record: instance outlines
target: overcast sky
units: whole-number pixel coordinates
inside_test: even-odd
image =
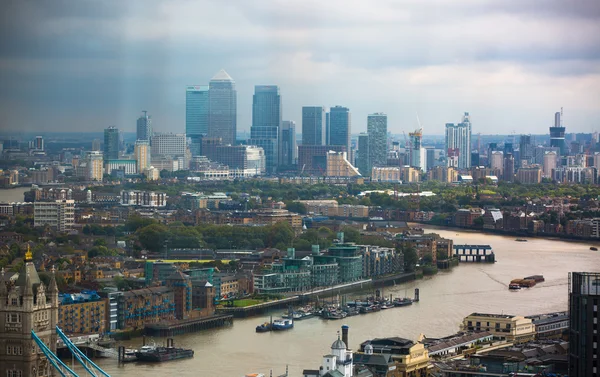
[[[156,130],[184,132],[185,84],[205,84],[222,67],[235,79],[238,90],[238,130],[250,129],[253,86],[259,84],[279,84],[283,100],[283,118],[295,120],[300,130],[302,105],[345,106],[351,108],[353,133],[366,130],[366,118],[368,113],[385,112],[389,117],[388,129],[396,134],[418,128],[417,113],[427,134],[442,134],[445,122],[458,122],[463,111],[471,112],[474,133],[547,133],[555,112],[564,106],[566,131],[589,132],[600,129],[600,0],[445,0],[433,1],[339,0],[269,1],[251,0],[204,1],[180,0],[50,1],[3,0],[0,19],[0,128],[4,130],[99,131],[110,125],[132,132],[141,110],[149,110]]]

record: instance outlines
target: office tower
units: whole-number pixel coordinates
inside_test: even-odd
[[[366,133],[360,133],[358,139],[358,155],[356,159],[356,165],[360,173],[364,176],[370,176],[371,172],[370,156],[369,151],[369,135]]]
[[[101,141],[98,139],[94,139],[92,142],[92,146],[91,150],[94,151],[100,151],[101,149]]]
[[[592,272],[571,272],[569,278],[569,377],[580,377],[597,376],[599,359],[598,344],[600,343],[598,313],[598,309],[600,302],[600,273]],[[592,233],[598,236],[598,230],[594,229]]]
[[[296,126],[294,121],[282,121],[282,125],[280,129],[279,138],[280,154],[280,165],[285,166],[291,166],[297,164],[297,154],[296,131]]]
[[[83,163],[83,172],[82,176],[88,181],[102,181],[103,177],[103,161],[104,161],[102,152],[96,151],[88,151],[85,155]]]
[[[553,170],[557,169],[558,163],[558,154],[554,151],[546,151],[543,157],[543,173],[544,177],[549,178],[553,177]]]
[[[436,152],[435,148],[431,147],[426,147],[426,170],[428,171],[434,167],[435,166],[436,158]]]
[[[137,119],[137,126],[136,130],[137,130],[136,140],[144,140],[150,142],[151,136],[152,136],[152,132],[151,117],[147,115],[147,111],[144,110],[142,115]]]
[[[504,153],[507,154],[513,154],[514,152],[513,143],[507,142],[505,142],[504,145]]]
[[[33,143],[33,149],[34,149],[38,151],[44,151],[44,141],[42,136],[36,136]]]
[[[550,146],[553,147],[558,148],[560,152],[559,152],[561,156],[565,155],[566,151],[565,134],[565,128],[562,124],[562,109],[561,112],[555,113],[554,127],[550,127]]]
[[[336,106],[330,109],[329,114],[329,143],[326,145],[338,145],[346,147],[347,154],[350,158],[348,159],[352,160],[351,151],[351,115],[348,108],[340,106]]]
[[[446,124],[446,149],[449,157],[454,157],[453,161],[456,160],[457,165],[453,167],[460,169],[467,169],[472,165],[470,160],[472,127],[470,120],[470,116],[468,112],[465,112],[463,116],[462,122],[457,124],[449,123]]]
[[[330,114],[331,113],[327,112],[325,117],[326,119],[325,139],[325,145],[330,145]]]
[[[152,138],[151,152],[152,156],[163,156],[174,157],[181,156],[185,155],[186,149],[186,134],[160,133],[155,133]]]
[[[119,130],[115,127],[112,126],[104,130],[104,158],[108,160],[113,159],[119,159],[119,147],[120,139]]]
[[[520,138],[519,148],[520,152],[520,159],[523,160],[527,160],[528,163],[531,163],[534,157],[534,146],[532,143],[532,139],[531,135],[521,135]]]
[[[150,167],[151,163],[151,157],[149,141],[143,140],[136,140],[134,148],[134,157],[136,161],[137,169],[138,174],[143,172],[146,169]]]
[[[417,130],[414,132],[409,133],[410,146],[409,157],[409,165],[416,168],[421,169],[424,173],[427,168],[426,161],[426,157],[427,157],[425,148],[422,147],[422,130]]]
[[[249,144],[262,147],[265,153],[267,172],[271,173],[275,172],[279,162],[279,147],[278,143],[279,131],[281,124],[281,98],[279,88],[275,85],[256,85],[253,97],[251,137]]]
[[[190,149],[193,156],[197,156],[201,154],[201,139],[208,134],[209,122],[209,86],[205,85],[190,85],[186,87],[186,113],[185,117],[186,121],[186,136],[191,140]]]
[[[369,136],[369,152],[370,156],[369,159],[370,167],[379,166],[385,166],[387,162],[387,114],[382,113],[369,114],[367,120],[367,132]]]
[[[491,169],[495,171],[495,173],[501,175],[503,171],[504,167],[504,153],[501,151],[495,151],[491,153],[490,165]]]
[[[320,106],[312,107],[306,106],[302,108],[302,145],[324,145],[326,141],[326,121],[325,108]]]
[[[475,167],[480,166],[480,156],[479,152],[471,152],[471,167]]]
[[[507,182],[513,182],[514,180],[514,158],[512,154],[509,153],[504,156],[504,159],[503,180]]]
[[[237,121],[237,94],[234,80],[222,69],[213,77],[209,83],[209,113],[208,136],[221,138],[224,144],[229,144],[233,145],[236,143]]]

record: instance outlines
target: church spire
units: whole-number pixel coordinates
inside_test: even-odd
[[[55,268],[53,264],[51,271],[51,279],[49,285],[48,292],[51,293],[57,293],[58,291],[55,274]]]
[[[30,246],[31,245],[27,244],[27,251],[25,255],[25,262],[29,262],[33,260],[32,252],[30,250]]]

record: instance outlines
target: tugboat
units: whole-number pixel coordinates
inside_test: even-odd
[[[256,327],[256,332],[259,333],[267,332],[272,331],[272,327],[270,322],[266,322]]]
[[[185,358],[191,358],[195,355],[193,349],[175,348],[173,345],[173,339],[167,339],[167,347],[157,346],[145,346],[136,352],[135,355],[138,361],[155,362],[162,362]]]
[[[271,325],[273,331],[280,331],[292,329],[294,327],[293,320],[291,319],[280,319],[282,320],[277,320],[273,321],[272,326]]]

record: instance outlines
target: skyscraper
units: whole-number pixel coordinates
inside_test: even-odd
[[[371,169],[369,149],[369,135],[366,133],[360,133],[358,139],[358,155],[356,159],[356,165],[360,172],[364,176],[371,176]]]
[[[209,86],[203,85],[190,85],[186,87],[186,134],[191,140],[190,148],[193,156],[201,155],[201,137],[208,135],[209,123]]]
[[[119,149],[120,139],[119,130],[115,127],[112,126],[104,130],[104,159],[109,160],[115,160],[119,158]]]
[[[263,148],[266,156],[266,166],[267,172],[273,173],[279,163],[279,148],[278,144],[279,132],[279,128],[281,125],[281,98],[279,88],[275,85],[256,85],[253,98],[251,136],[250,144],[259,146]]]
[[[458,152],[457,161],[457,169],[468,169],[471,165],[471,142],[472,128],[470,120],[470,116],[468,112],[465,112],[463,116],[462,122],[457,124],[449,123],[446,124],[446,149],[448,156],[452,155],[455,156]]]
[[[285,166],[291,166],[297,164],[297,154],[296,131],[296,126],[294,121],[282,121],[282,125],[280,129],[279,138],[280,154],[279,152],[280,160],[280,165]]]
[[[136,129],[137,133],[136,140],[144,140],[149,142],[152,136],[152,132],[151,117],[147,115],[147,111],[143,110],[143,115],[137,119],[137,127]]]
[[[136,161],[138,174],[142,173],[146,169],[150,168],[151,158],[149,142],[145,140],[136,140],[134,148],[134,156]]]
[[[598,309],[600,301],[600,273],[588,272],[573,272],[569,274],[569,371],[568,375],[572,377],[580,377],[597,376],[599,359],[598,354],[598,344],[600,340],[599,333]]]
[[[336,145],[345,146],[348,155],[348,159],[352,162],[351,149],[351,116],[348,108],[340,106],[336,106],[329,109],[329,141],[328,145]]]
[[[512,154],[511,153],[507,153],[504,157],[503,179],[504,181],[509,182],[513,182],[514,180],[514,158]]]
[[[326,126],[325,111],[324,107],[317,106],[315,107],[305,107],[302,108],[302,145],[324,145],[326,138]]]
[[[213,77],[209,83],[209,113],[208,136],[221,138],[224,144],[229,144],[233,145],[236,143],[237,121],[237,94],[234,80],[222,69]]]
[[[409,133],[410,142],[409,165],[414,168],[421,169],[424,173],[427,169],[427,165],[426,161],[427,157],[427,151],[422,146],[422,130],[417,130],[414,132]]]
[[[561,156],[565,155],[566,150],[565,137],[565,128],[562,124],[562,109],[561,112],[556,112],[555,114],[554,127],[550,127],[549,132],[550,130],[550,146],[552,147],[559,148],[560,152],[559,152]]]
[[[367,129],[369,137],[369,155],[370,153],[369,163],[370,167],[379,166],[385,166],[387,162],[387,115],[383,113],[375,113],[368,115],[367,123]]]
[[[534,154],[534,147],[532,143],[532,140],[531,135],[521,135],[520,138],[519,148],[520,152],[520,159],[522,160],[526,160],[528,164],[529,163],[533,162]]]

